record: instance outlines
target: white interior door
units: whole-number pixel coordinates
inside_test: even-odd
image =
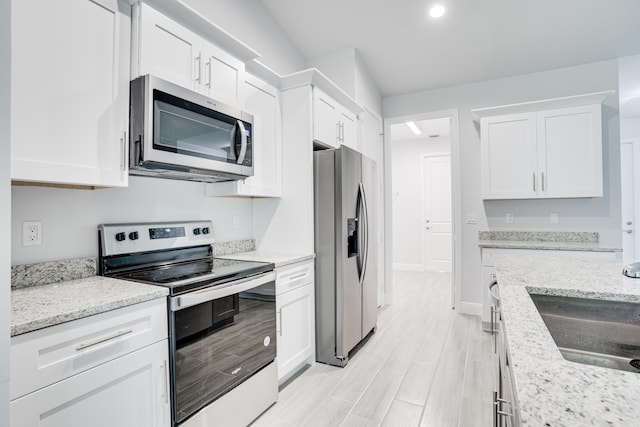
[[[621,140],[621,187],[622,233],[623,255],[624,259],[630,261],[636,260],[640,253],[640,237],[636,226],[640,216],[640,165],[640,138],[634,138]]]
[[[423,206],[423,250],[424,268],[428,271],[452,271],[452,217],[451,164],[450,155],[423,157],[423,187],[424,191]]]

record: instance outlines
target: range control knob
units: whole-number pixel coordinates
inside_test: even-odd
[[[139,236],[138,232],[136,231],[134,231],[129,233],[129,239],[132,240],[138,240]]]
[[[119,232],[115,234],[115,239],[120,242],[125,240],[126,238],[126,234],[123,232]]]
[[[201,233],[201,229],[199,228],[194,228],[193,232],[195,236],[196,235],[200,235]]]
[[[210,231],[209,227],[203,227],[202,229],[202,233],[205,234],[209,234],[210,232]]]

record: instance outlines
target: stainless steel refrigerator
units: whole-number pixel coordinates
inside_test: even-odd
[[[316,327],[316,361],[342,367],[348,362],[349,354],[376,326],[377,314],[376,205],[376,165],[374,161],[347,147],[343,146],[337,149],[314,152],[314,176],[315,246],[316,260],[315,283]]]

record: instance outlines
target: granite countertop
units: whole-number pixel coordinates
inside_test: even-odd
[[[248,251],[233,254],[218,256],[221,258],[250,261],[263,262],[269,262],[274,263],[276,268],[303,261],[310,260],[315,258],[315,254],[297,254],[273,252],[261,251]]]
[[[640,419],[640,407],[637,403],[637,398],[640,394],[640,374],[575,363],[565,360],[560,353],[530,297],[528,292],[625,301],[640,302],[640,279],[632,279],[622,276],[623,261],[613,259],[590,259],[575,257],[555,257],[549,254],[498,254],[494,257],[510,358],[523,425],[536,426],[573,426],[594,425],[637,426]]]
[[[168,295],[168,289],[166,288],[99,276],[93,276],[80,279],[60,282],[46,285],[32,286],[13,289],[11,295],[12,314],[11,323],[11,336],[14,336],[85,317]]]
[[[621,248],[602,246],[598,243],[580,242],[562,242],[540,241],[511,241],[489,240],[481,240],[478,245],[482,248],[517,249],[550,250],[583,251],[612,252],[622,252]]]

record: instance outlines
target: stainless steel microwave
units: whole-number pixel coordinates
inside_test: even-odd
[[[144,75],[130,82],[130,114],[129,169],[131,175],[150,176],[164,178],[208,182],[241,180],[253,174],[253,116],[237,108],[232,107],[193,91],[151,75]]]

